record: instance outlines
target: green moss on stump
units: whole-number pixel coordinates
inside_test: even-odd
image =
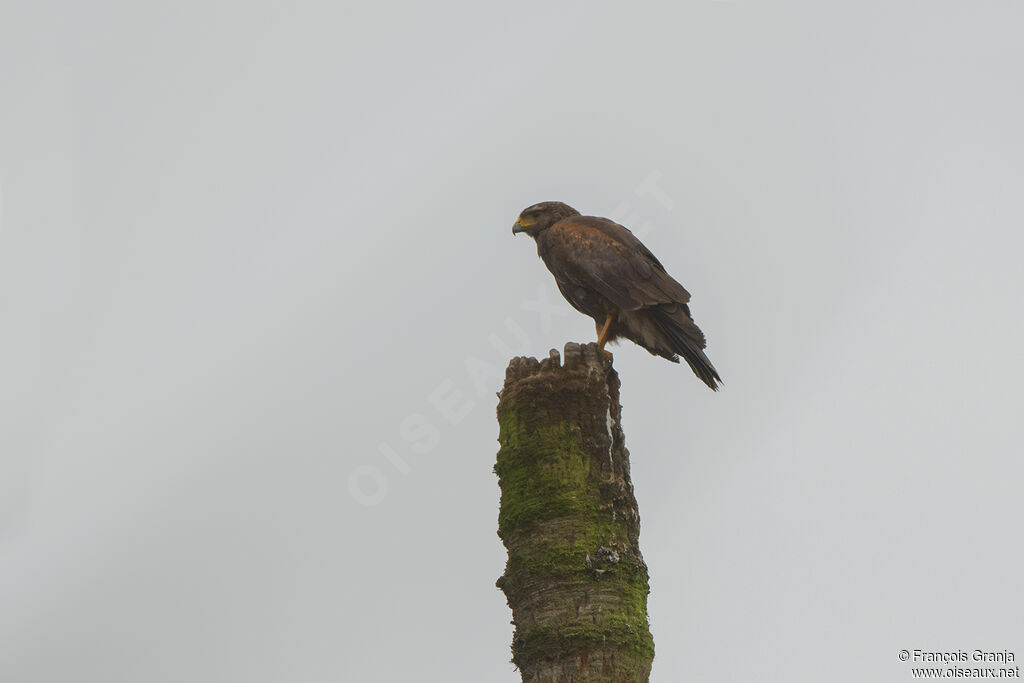
[[[653,642],[647,626],[646,615],[641,621],[629,620],[616,615],[608,615],[599,626],[578,622],[561,626],[540,626],[529,629],[518,629],[512,643],[513,662],[541,660],[556,660],[568,654],[590,651],[594,648],[616,649],[639,660],[652,660],[654,653]]]
[[[593,362],[587,374],[568,368],[542,368],[522,384],[507,380],[498,409],[500,448],[494,470],[502,492],[497,531],[509,551],[506,572],[498,581],[512,608],[516,630],[512,646],[513,660],[527,681],[647,681],[654,650],[647,618],[648,573],[638,547],[639,522],[628,472],[628,458],[619,424],[618,381],[610,367],[603,368],[604,382],[594,383]]]
[[[503,446],[494,469],[501,482],[503,501],[499,515],[499,535],[503,536],[519,528],[549,519],[584,513],[594,506],[580,494],[589,475],[588,462],[580,444],[578,432],[574,434],[565,424],[545,426],[531,432],[520,425],[513,410],[508,410],[500,433],[508,435],[509,446]]]

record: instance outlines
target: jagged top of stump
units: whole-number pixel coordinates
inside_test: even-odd
[[[506,370],[504,386],[499,395],[499,404],[511,396],[540,384],[546,386],[552,383],[569,383],[582,381],[586,383],[597,382],[606,383],[612,396],[617,400],[619,384],[618,376],[613,367],[612,359],[604,354],[595,343],[580,344],[568,341],[564,346],[564,363],[557,349],[551,349],[547,358],[541,360],[531,357],[516,357],[511,359]]]

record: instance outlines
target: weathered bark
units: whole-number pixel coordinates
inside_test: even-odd
[[[558,351],[552,350],[549,359],[515,358],[509,364],[498,406],[500,448],[495,468],[501,490],[498,533],[509,552],[505,573],[498,581],[514,614],[513,659],[525,683],[648,682],[654,649],[647,618],[648,572],[638,547],[639,517],[629,473],[629,460],[620,423],[619,378],[595,344],[565,346],[565,365],[561,367]]]

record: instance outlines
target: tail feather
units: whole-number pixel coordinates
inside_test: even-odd
[[[703,351],[705,344],[704,335],[688,315],[678,306],[669,307],[656,306],[649,309],[653,322],[664,337],[671,351],[679,355],[688,363],[695,375],[714,391],[718,391],[718,384],[722,381],[717,371]]]

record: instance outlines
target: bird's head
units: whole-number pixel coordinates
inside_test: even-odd
[[[546,201],[531,206],[523,210],[513,226],[513,234],[524,232],[535,238],[544,230],[567,217],[581,215],[575,209],[561,202],[553,201]]]

